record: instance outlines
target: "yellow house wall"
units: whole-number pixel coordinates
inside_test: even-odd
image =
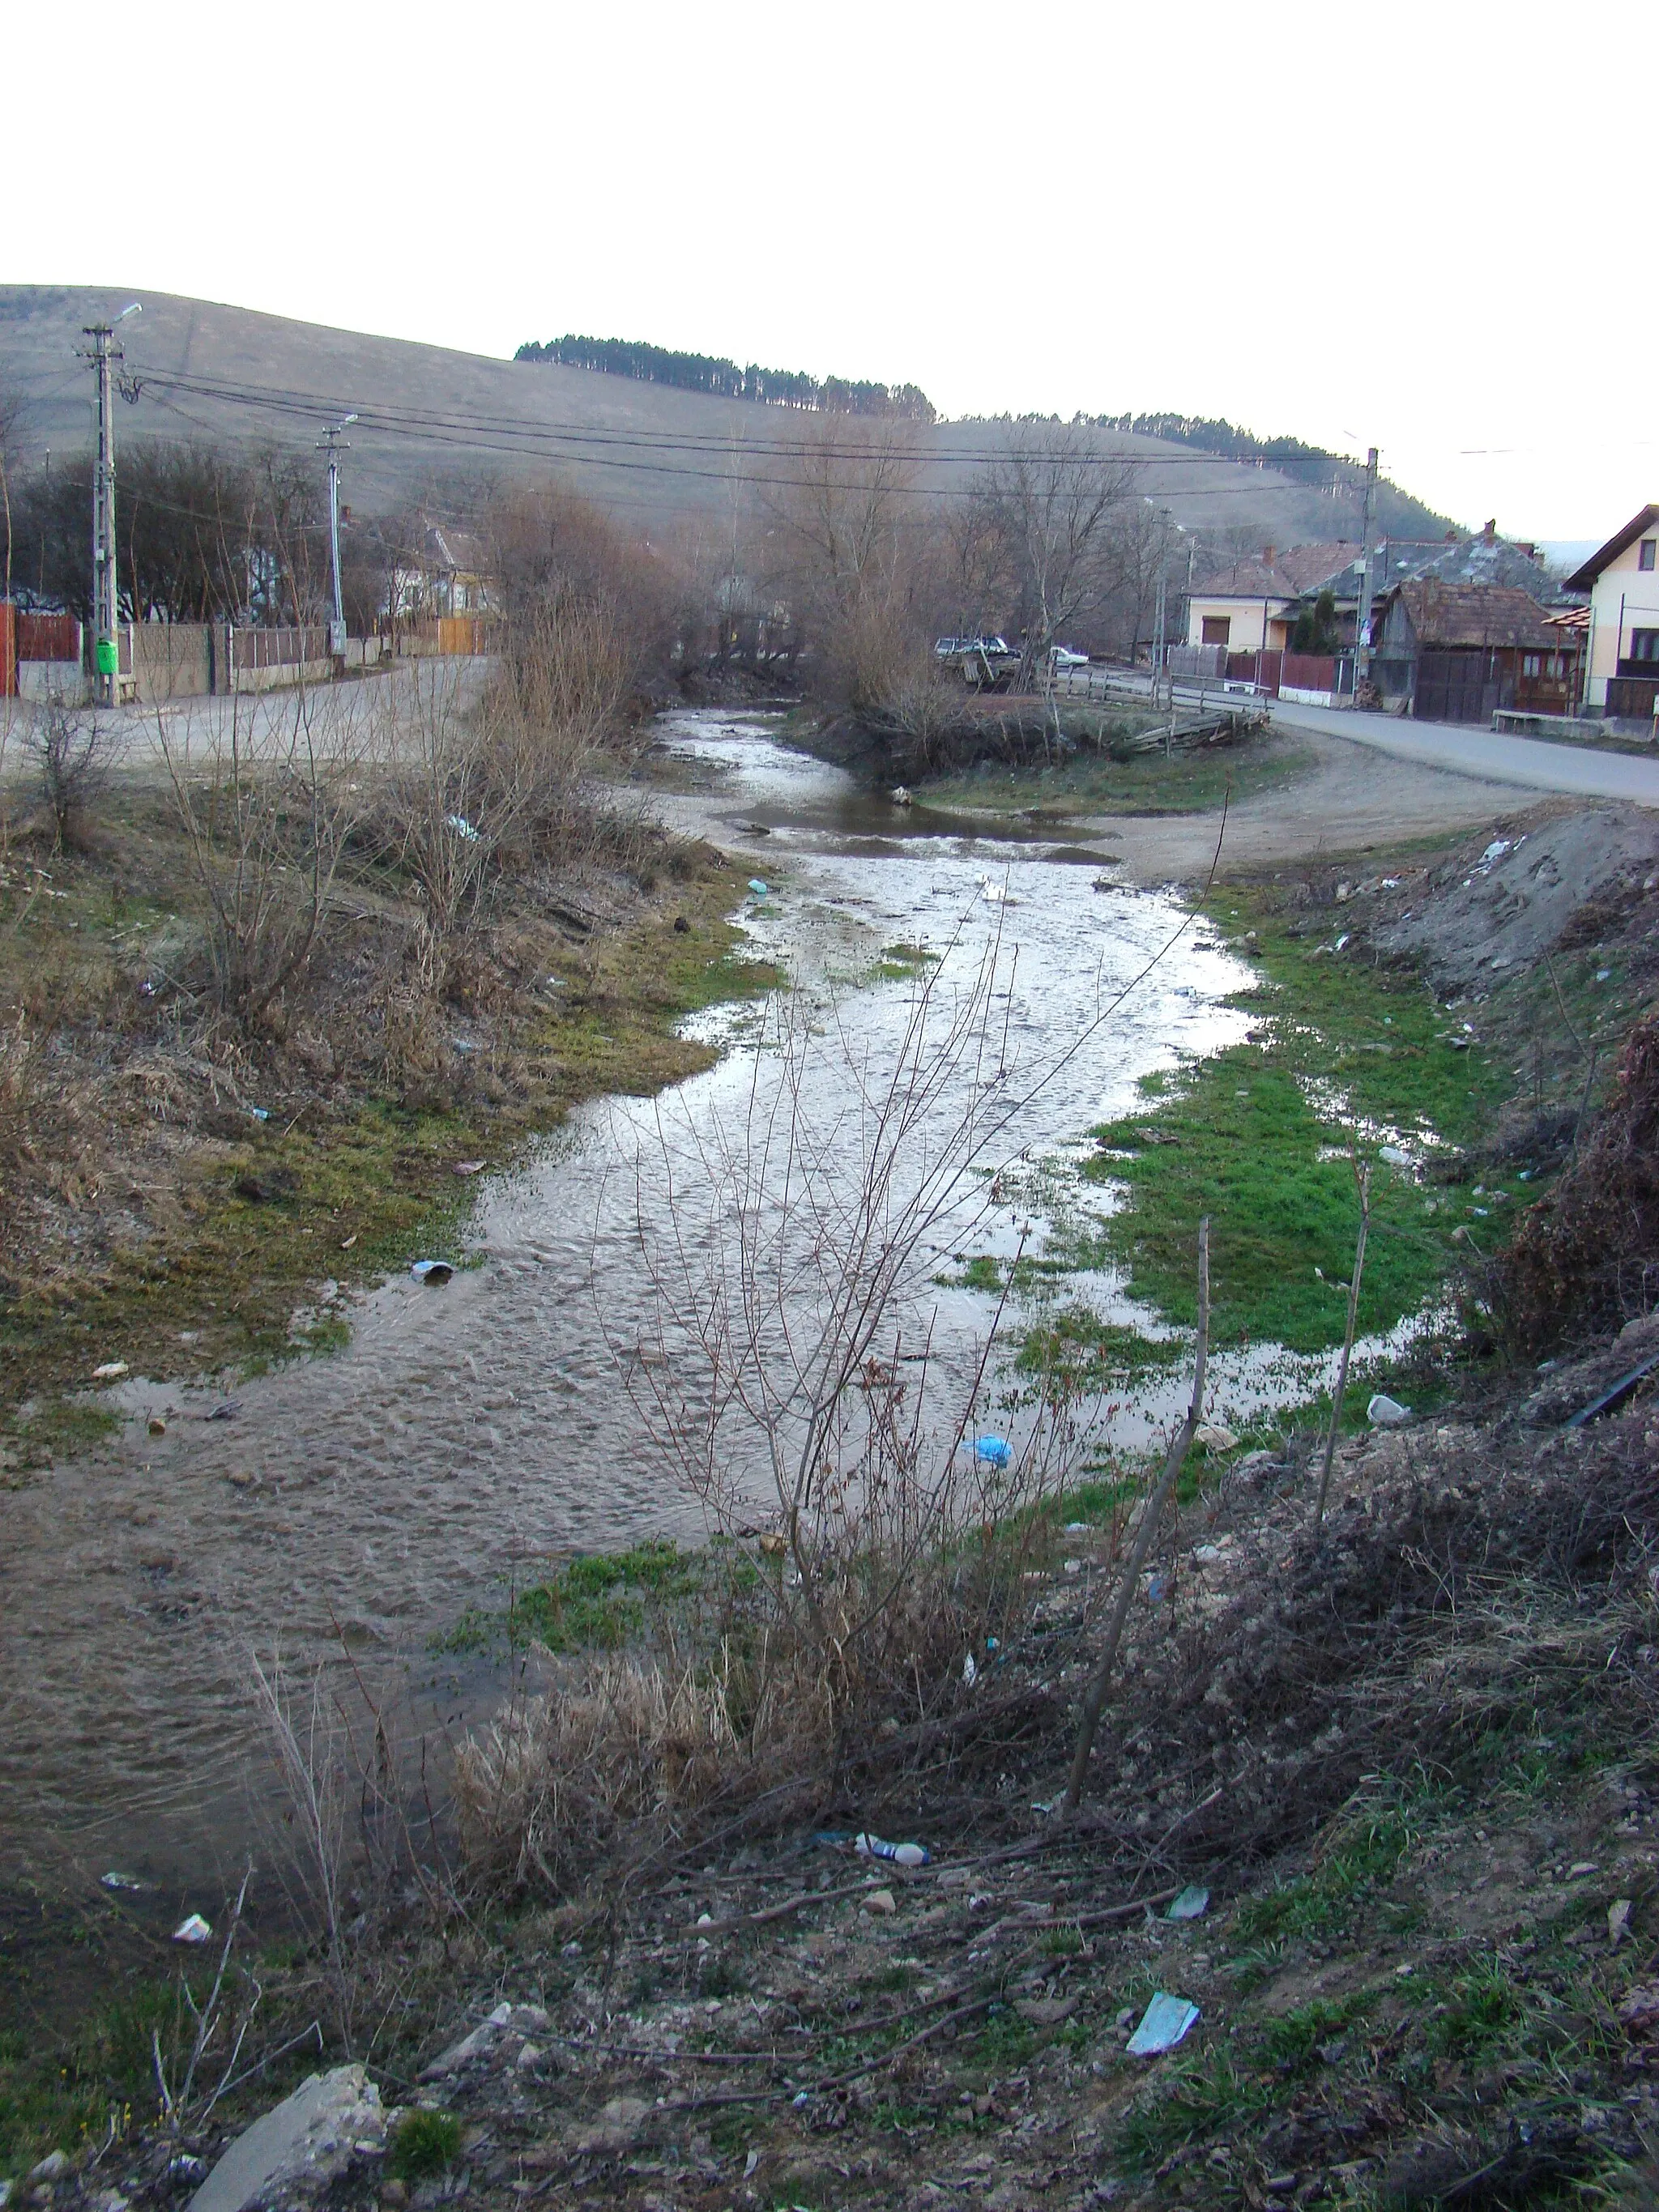
[[[1188,623],[1185,641],[1189,645],[1202,644],[1205,617],[1228,617],[1231,623],[1228,644],[1230,651],[1247,652],[1282,647],[1285,637],[1284,616],[1290,602],[1277,598],[1269,599],[1194,596],[1188,601]]]

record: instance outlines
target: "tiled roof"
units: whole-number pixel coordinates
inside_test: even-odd
[[[1275,550],[1271,564],[1264,556],[1244,558],[1218,567],[1194,582],[1194,596],[1207,598],[1273,599],[1291,599],[1333,580],[1360,556],[1360,548],[1355,544],[1340,542]]]
[[[1433,579],[1399,585],[1396,596],[1405,608],[1419,645],[1454,647],[1495,647],[1559,649],[1562,642],[1560,629],[1548,626],[1542,606],[1526,592],[1513,586],[1447,583]]]

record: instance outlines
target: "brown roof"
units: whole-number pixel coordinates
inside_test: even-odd
[[[1354,544],[1340,542],[1274,550],[1271,562],[1263,556],[1245,557],[1218,567],[1194,582],[1192,594],[1196,597],[1293,599],[1332,580],[1359,557],[1361,549]]]
[[[1428,580],[1401,584],[1393,595],[1404,605],[1419,644],[1450,647],[1497,647],[1559,649],[1562,641],[1560,629],[1549,627],[1540,604],[1519,587],[1447,583]]]
[[[1659,520],[1659,505],[1649,503],[1565,581],[1565,589],[1591,591],[1601,571]]]

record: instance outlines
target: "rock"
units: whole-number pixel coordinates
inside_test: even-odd
[[[860,1901],[862,1909],[866,1911],[884,1915],[896,1914],[896,1904],[892,1892],[885,1887],[870,1891]]]
[[[1228,1450],[1236,1447],[1238,1441],[1237,1434],[1220,1423],[1206,1421],[1198,1425],[1194,1432],[1195,1441],[1212,1449]]]
[[[309,2077],[295,2093],[244,2131],[222,2155],[191,2201],[189,2212],[245,2212],[252,2205],[307,2199],[323,2193],[352,2161],[360,2143],[384,2146],[386,2117],[377,2086],[368,2081],[362,2063],[353,2063]]]
[[[1054,2026],[1071,2017],[1077,2008],[1079,1999],[1074,1996],[1048,1999],[1024,1999],[1016,2001],[1014,2009],[1022,2018],[1037,2026]]]
[[[619,2097],[609,2100],[602,2109],[594,2125],[578,2137],[577,2148],[580,2153],[614,2152],[628,2148],[637,2138],[652,2108],[641,2100],[633,2097]]]
[[[55,2183],[70,2171],[70,2162],[67,2154],[60,2148],[53,2150],[30,2170],[27,2179],[30,2184]]]
[[[459,2071],[489,2053],[513,2019],[514,2007],[504,2002],[497,2006],[483,2023],[452,2045],[422,2069],[419,2078],[423,2081],[434,2080]],[[540,2025],[545,2026],[545,2017],[543,2014]]]

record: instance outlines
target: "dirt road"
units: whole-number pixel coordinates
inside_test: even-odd
[[[1224,829],[1219,812],[1174,816],[1093,816],[1073,823],[1078,830],[1100,836],[1121,864],[1126,879],[1143,885],[1194,881],[1206,875],[1221,842],[1221,867],[1255,866],[1430,836],[1507,817],[1527,805],[1527,795],[1516,787],[1393,757],[1317,731],[1298,728],[1293,738],[1274,738],[1311,757],[1312,768],[1295,781],[1229,807]]]

